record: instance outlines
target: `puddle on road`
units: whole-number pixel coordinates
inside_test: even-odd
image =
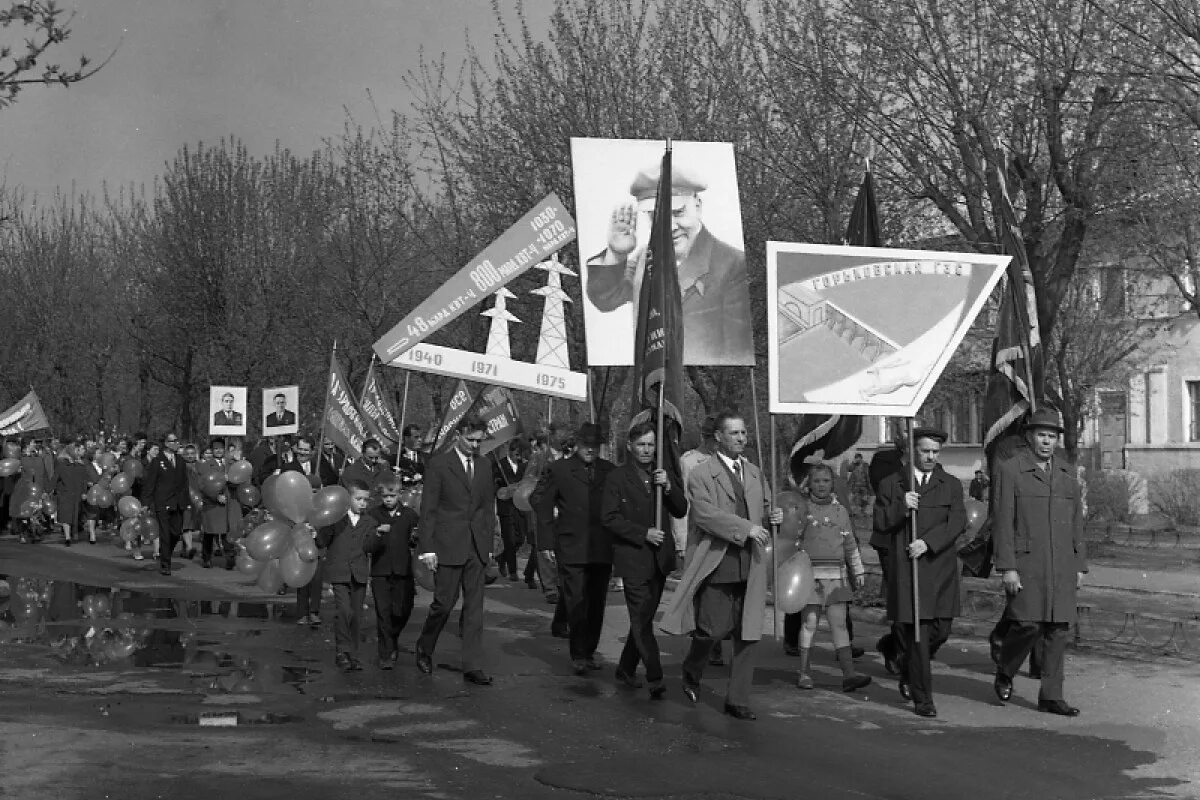
[[[184,676],[193,688],[217,693],[244,694],[305,691],[321,674],[317,659],[287,649],[264,646],[263,637],[279,631],[279,620],[288,603],[190,600],[156,595],[152,592],[96,586],[67,581],[0,574],[0,641],[47,646],[49,658],[67,667],[91,671],[135,669],[158,670]]]

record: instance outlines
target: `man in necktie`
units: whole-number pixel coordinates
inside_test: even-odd
[[[757,719],[749,704],[753,680],[755,647],[762,637],[767,585],[769,531],[766,526],[782,522],[782,510],[769,507],[770,490],[760,470],[742,456],[748,442],[745,421],[739,414],[724,411],[714,422],[717,451],[711,458],[694,466],[688,477],[689,519],[690,530],[686,569],[659,626],[671,634],[692,634],[692,641],[682,665],[683,692],[692,704],[699,701],[703,672],[715,644],[727,638],[733,638],[732,667],[724,704],[725,713],[742,720]]]
[[[421,453],[419,448],[423,429],[417,424],[409,423],[404,426],[402,436],[401,453],[397,463],[402,483],[406,489],[420,484],[423,480],[426,465],[425,456]]]
[[[493,533],[497,525],[494,488],[490,471],[479,469],[475,460],[486,435],[486,424],[469,414],[458,426],[454,447],[434,458],[426,474],[419,528],[419,558],[435,577],[434,598],[416,646],[416,663],[421,673],[430,674],[433,669],[432,655],[441,632],[461,592],[462,598],[462,659],[463,681],[480,686],[490,685],[493,679],[482,670],[483,605],[486,568],[490,560]]]
[[[944,431],[918,427],[913,434],[915,459],[911,465],[905,453],[902,471],[885,476],[879,485],[874,512],[874,531],[885,541],[888,560],[887,615],[892,621],[892,632],[879,643],[886,659],[893,661],[900,676],[899,687],[902,697],[913,700],[915,713],[925,717],[937,716],[933,701],[930,660],[949,637],[953,617],[959,613],[960,568],[954,543],[967,524],[961,483],[938,465],[940,450],[948,435]],[[916,560],[919,589],[919,609],[913,615],[912,562]],[[910,513],[917,511],[916,531],[910,534]],[[919,624],[920,642],[915,640]]]
[[[605,480],[615,464],[599,457],[599,448],[603,440],[600,427],[593,423],[584,423],[576,434],[576,451],[569,457],[552,462],[543,474],[531,498],[539,530],[553,531],[555,552],[558,563],[560,599],[569,629],[569,647],[572,670],[579,675],[601,668],[596,656],[603,620],[612,568],[613,547],[612,534],[603,525],[601,514]]]

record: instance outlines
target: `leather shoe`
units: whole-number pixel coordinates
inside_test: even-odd
[[[740,720],[756,720],[757,716],[749,707],[726,703],[724,707],[724,713]]]
[[[618,667],[615,672],[615,679],[626,687],[634,689],[641,688],[644,684],[635,674],[631,674]],[[653,688],[651,692],[653,695]]]
[[[895,675],[899,674],[899,669],[893,653],[889,652],[885,645],[889,637],[883,636],[877,644],[876,648],[883,660],[883,664],[885,669],[889,675]]]
[[[931,703],[930,702],[915,704],[914,711],[917,715],[922,717],[933,718],[937,717],[937,712],[935,706]]]
[[[485,673],[480,670],[472,670],[463,673],[463,681],[480,686],[489,686],[493,684],[493,679]]]
[[[584,662],[588,670],[595,671],[603,670],[603,665],[593,656],[589,656]]]
[[[1076,707],[1071,706],[1063,700],[1046,700],[1039,697],[1038,704],[1038,711],[1043,712],[1064,716],[1073,717],[1080,715],[1080,709]]]
[[[573,659],[571,662],[571,666],[573,673],[577,676],[584,676],[588,674],[588,667],[585,661],[581,659]]]
[[[1002,673],[997,673],[994,678],[993,687],[995,694],[1002,704],[1009,701],[1012,695],[1013,688],[1011,679],[1006,675]]]
[[[666,687],[661,683],[654,684],[649,687],[649,695],[651,700],[658,701],[662,700],[666,692]]]
[[[861,675],[855,675],[843,679],[842,684],[842,691],[845,693],[854,692],[871,684],[872,680],[871,676]]]
[[[908,683],[904,680],[900,680],[898,686],[899,692],[902,698],[907,701],[912,700],[911,690]]]
[[[419,671],[425,674],[432,674],[433,670],[433,666],[431,656],[419,647],[416,650],[416,664]]]
[[[684,682],[682,687],[685,695],[691,704],[695,705],[699,701],[700,695],[700,689],[699,685],[694,685]]]
[[[160,567],[160,575],[165,576],[171,576],[171,567],[164,565]]]

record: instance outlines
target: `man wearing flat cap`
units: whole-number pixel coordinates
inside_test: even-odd
[[[684,324],[684,361],[689,364],[717,365],[746,363],[752,352],[751,325],[745,254],[740,250],[715,238],[703,223],[701,194],[707,187],[705,181],[677,165],[672,168],[672,234],[678,269]],[[587,260],[587,296],[599,311],[609,312],[637,299],[645,265],[646,250],[635,251],[638,210],[653,210],[661,167],[657,164],[638,173],[629,189],[636,202],[623,204],[611,213],[607,250]]]
[[[559,571],[559,589],[569,628],[569,648],[572,669],[579,675],[601,668],[596,658],[612,569],[613,548],[612,535],[602,524],[601,509],[606,478],[615,465],[598,456],[602,438],[599,425],[585,422],[577,431],[575,452],[569,457],[551,462],[543,474],[531,499],[539,530],[553,532]]]
[[[1082,573],[1087,572],[1080,488],[1072,465],[1054,454],[1063,430],[1059,413],[1051,409],[1039,409],[1028,416],[1024,432],[1027,446],[999,464],[993,483],[992,508],[995,570],[1001,574],[1007,597],[1007,606],[993,634],[993,651],[997,669],[993,689],[1001,702],[1009,701],[1013,689],[1012,678],[1037,641],[1043,646],[1038,710],[1065,716],[1078,716],[1079,709],[1068,704],[1063,697],[1063,666],[1071,623],[1076,622],[1076,592]]]
[[[910,466],[905,452],[903,469],[881,479],[874,509],[874,534],[887,540],[886,555],[888,561],[887,610],[894,629],[880,646],[886,658],[893,656],[900,676],[900,695],[913,701],[916,715],[935,718],[930,660],[950,636],[952,619],[959,614],[960,570],[955,543],[967,524],[961,483],[937,464],[941,447],[948,437],[944,431],[919,427],[913,432],[914,462]],[[917,565],[918,605],[914,615],[912,562]],[[916,510],[916,528],[909,540],[910,514]],[[920,642],[915,640],[919,624]]]

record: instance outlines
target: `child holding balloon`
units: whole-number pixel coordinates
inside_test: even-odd
[[[350,496],[350,507],[345,517],[332,525],[320,528],[317,538],[318,547],[327,548],[324,568],[325,578],[333,587],[335,603],[335,665],[344,671],[357,671],[363,668],[357,657],[360,636],[361,614],[370,571],[365,548],[366,539],[374,536],[377,524],[366,512],[371,500],[371,491],[367,485],[356,479],[351,479],[346,486]]]
[[[849,515],[846,509],[834,496],[834,472],[827,464],[815,464],[808,474],[809,497],[808,506],[801,522],[798,547],[809,556],[813,570],[813,587],[801,611],[800,652],[801,663],[797,678],[797,687],[808,690],[815,687],[809,672],[810,650],[822,607],[829,622],[838,662],[843,674],[842,688],[844,692],[852,692],[871,683],[871,677],[857,674],[854,666],[847,624],[848,609],[853,590],[861,585],[865,572]]]

